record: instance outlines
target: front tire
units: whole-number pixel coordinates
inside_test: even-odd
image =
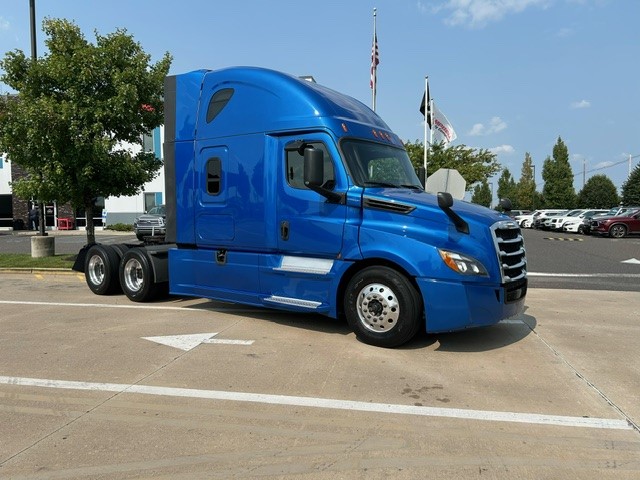
[[[361,341],[371,345],[388,348],[396,347],[407,342],[414,337],[420,328],[423,310],[421,297],[407,278],[391,268],[385,267],[368,267],[355,275],[348,284],[344,298],[345,315],[350,326]]]
[[[609,236],[613,238],[622,238],[626,236],[627,232],[626,226],[621,224],[615,224],[617,225],[612,225],[609,230]]]
[[[148,301],[156,297],[160,290],[160,286],[154,282],[154,274],[152,264],[145,251],[139,248],[133,248],[126,251],[120,262],[119,275],[122,289],[128,298],[135,302],[143,302]]]
[[[92,292],[98,295],[108,295],[117,293],[121,290],[118,275],[119,255],[113,247],[106,245],[95,244],[89,249],[86,256],[84,270],[86,282]]]

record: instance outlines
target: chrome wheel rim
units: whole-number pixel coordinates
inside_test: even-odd
[[[124,265],[123,272],[124,282],[129,292],[138,292],[142,288],[144,284],[142,264],[138,260],[134,258],[130,258]]]
[[[93,285],[100,285],[104,282],[105,276],[105,265],[103,259],[98,255],[93,255],[90,259],[87,270],[90,280]]]
[[[391,288],[385,285],[377,283],[373,283],[366,286],[359,292],[357,300],[357,311],[361,324],[367,329],[375,333],[385,333],[397,327],[400,313],[399,303],[396,295]]]
[[[616,238],[620,238],[624,236],[625,230],[624,232],[624,227],[618,226],[612,226],[611,229],[612,236]]]

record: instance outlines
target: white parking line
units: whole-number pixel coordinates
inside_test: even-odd
[[[532,272],[527,272],[527,277],[556,277],[579,278],[640,278],[640,274],[629,274],[607,273],[582,274],[562,273],[554,273]]]
[[[620,430],[633,430],[627,421],[622,420],[508,412],[473,410],[365,402],[333,399],[225,391],[150,386],[87,382],[0,376],[0,384],[30,387],[96,391],[179,397],[293,406],[381,413],[500,422],[509,422],[555,426],[580,427]]]
[[[255,308],[239,308],[209,307],[201,305],[182,306],[156,305],[119,304],[82,303],[45,302],[33,301],[18,301],[0,300],[0,304],[44,306],[82,307],[101,308],[128,309],[157,310],[187,311],[191,313],[200,311],[205,312],[212,310],[219,312],[240,313],[262,311],[265,309]]]

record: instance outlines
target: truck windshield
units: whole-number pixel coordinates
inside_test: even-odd
[[[404,149],[389,145],[352,139],[346,139],[340,144],[350,173],[355,184],[364,187],[382,187],[423,189],[411,163],[407,153]]]

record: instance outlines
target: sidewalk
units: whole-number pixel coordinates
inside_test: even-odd
[[[46,230],[45,233],[49,236],[74,236],[81,235],[86,236],[86,230],[75,229],[73,230]],[[0,235],[27,236],[34,236],[39,235],[39,231],[27,230],[0,230]],[[134,231],[118,231],[106,229],[95,230],[95,235],[98,236],[102,234],[105,235],[134,235]]]

